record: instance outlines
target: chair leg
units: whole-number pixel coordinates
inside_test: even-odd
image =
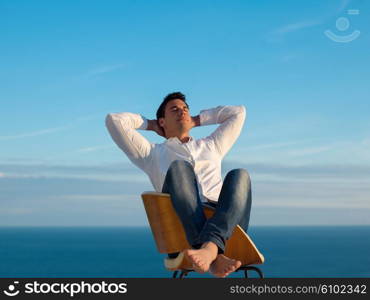
[[[187,276],[189,272],[190,271],[184,270],[182,270],[179,278],[183,278]]]
[[[259,276],[259,278],[264,278],[264,274],[263,273],[258,267],[245,265],[246,266],[242,266],[236,270],[236,272],[239,271],[244,271],[245,278],[249,278],[248,273],[248,271],[255,271]]]
[[[194,270],[181,270],[181,273],[179,270],[177,270],[173,272],[172,278],[179,278],[181,279],[187,276],[188,274],[189,273],[193,271]],[[178,273],[180,272],[180,274]]]
[[[248,273],[248,271],[255,271],[259,276],[259,278],[264,278],[264,274],[263,274],[262,270],[257,267],[253,266],[245,265],[240,267],[234,272],[243,271],[244,271],[244,276],[245,278],[249,278]],[[173,272],[172,278],[179,278],[181,279],[186,277],[189,273],[193,271],[194,270],[181,270],[180,274],[179,275],[179,270]]]

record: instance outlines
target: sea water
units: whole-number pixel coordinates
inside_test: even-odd
[[[163,262],[164,254],[158,254],[150,229],[145,227],[3,227],[0,230],[0,277],[77,277],[81,278],[92,277],[144,278],[153,277],[171,277],[171,273],[164,268]],[[326,226],[300,227],[256,227],[249,228],[249,234],[260,251],[265,257],[265,263],[260,267],[267,278],[279,277],[370,277],[370,226],[340,226],[336,227]],[[188,277],[209,277],[209,275],[199,275],[192,272]],[[232,275],[232,277],[242,277],[241,272]]]

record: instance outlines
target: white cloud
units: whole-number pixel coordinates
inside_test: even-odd
[[[35,210],[34,209],[22,208],[13,207],[15,208],[9,208],[5,207],[5,208],[0,207],[0,215],[7,215],[5,216],[12,215],[17,215],[15,216],[22,215],[29,215],[35,212]]]
[[[306,20],[308,21],[303,21],[295,23],[288,24],[280,27],[274,30],[273,33],[273,34],[278,35],[285,35],[285,34],[301,30],[307,28],[313,27],[321,24],[322,22],[323,21],[315,20]]]
[[[113,175],[93,174],[70,174],[66,173],[54,174],[50,172],[42,172],[42,171],[36,174],[19,174],[21,173],[13,174],[7,174],[5,178],[18,179],[39,179],[43,180],[48,179],[71,179],[82,180],[80,179],[89,180],[100,181],[105,182],[109,181],[110,182],[116,182],[118,183],[124,181],[128,181],[140,183],[144,183],[148,181],[147,175],[143,174],[136,175],[131,173],[127,174]]]
[[[153,190],[147,177],[129,164],[116,164],[104,166],[87,166],[5,165],[0,166],[1,171],[5,174],[22,172],[30,176],[44,172],[48,177],[31,178],[14,178],[10,177],[5,190],[0,196],[0,202],[4,208],[9,210],[2,210],[2,214],[8,215],[11,224],[17,224],[23,221],[16,217],[17,213],[21,214],[23,209],[32,209],[36,213],[30,213],[25,223],[67,224],[122,224],[126,225],[144,223],[146,219],[140,195],[144,190]],[[237,162],[232,163],[226,162],[226,167],[247,167],[251,173],[253,194],[253,217],[263,224],[267,222],[278,222],[280,217],[276,214],[267,219],[268,212],[289,212],[293,214],[299,211],[304,215],[305,209],[311,209],[314,214],[308,223],[315,224],[320,220],[315,214],[322,214],[322,209],[326,209],[333,220],[327,223],[355,222],[364,223],[363,219],[359,220],[365,211],[370,211],[370,196],[369,167],[362,165],[355,166],[345,165],[325,165],[289,166],[285,165],[257,164],[246,166]],[[342,220],[341,217],[344,211],[350,211],[355,216],[352,221]],[[289,220],[281,216],[282,221],[286,221],[290,224],[300,224],[301,220],[297,218]],[[113,180],[82,179],[91,176],[102,178],[109,177]],[[142,176],[142,181],[132,180],[136,174]],[[70,207],[73,207],[72,216],[67,218],[70,214]],[[57,176],[62,177],[68,175],[68,179],[52,177]],[[267,180],[262,176],[275,177]],[[263,214],[257,213],[263,210]],[[92,220],[91,215],[96,216]]]
[[[64,195],[50,196],[50,199],[58,199],[66,201],[86,201],[91,202],[95,201],[99,202],[103,202],[105,203],[109,201],[114,201],[112,202],[127,200],[137,200],[140,196],[136,194],[132,195],[128,194],[75,194],[70,194],[68,195]]]
[[[285,35],[295,32],[301,31],[302,30],[320,25],[324,23],[333,16],[335,16],[343,11],[347,7],[351,0],[342,0],[337,8],[326,14],[320,17],[302,21],[286,24],[279,27],[271,31],[268,35],[267,41],[272,42],[281,41]]]
[[[0,178],[5,177],[5,173],[1,173],[0,171]]]
[[[304,29],[313,27],[321,24],[324,22],[321,20],[306,20],[308,21],[304,21],[293,23],[287,24],[279,27],[273,30],[267,34],[266,39],[267,42],[279,42],[283,41],[284,37],[288,34],[299,31]],[[291,58],[286,58],[282,60],[285,62]]]
[[[79,117],[63,126],[48,128],[34,131],[17,134],[11,135],[0,136],[0,141],[11,140],[20,139],[50,134],[70,129],[76,126],[76,123],[88,121],[99,118],[103,119],[103,116],[99,114],[95,114],[93,115],[88,115]]]
[[[309,142],[312,140],[304,140],[300,141],[295,141],[279,143],[260,144],[258,145],[246,147],[239,147],[238,151],[251,150],[260,150],[267,149],[286,148],[284,147],[300,144]]]
[[[127,65],[123,64],[116,64],[112,65],[108,65],[100,67],[90,70],[84,74],[79,77],[79,78],[88,79],[92,78],[96,76],[108,73],[124,68]]]
[[[132,194],[128,194],[123,192],[118,194],[76,194],[58,195],[54,195],[48,196],[49,203],[53,203],[56,201],[59,203],[64,203],[64,205],[69,205],[72,201],[73,205],[82,205],[83,208],[85,205],[100,206],[107,208],[116,208],[121,211],[131,209],[140,209],[141,205],[141,200],[140,193]]]
[[[276,164],[276,162],[286,162],[290,165],[336,165],[340,164],[355,165],[361,164],[366,165],[370,165],[370,150],[369,152],[370,140],[368,137],[363,137],[344,140],[329,141],[322,142],[320,139],[316,140],[299,141],[253,145],[246,147],[235,147],[228,156],[228,159],[249,164],[259,162],[261,163]]]
[[[370,203],[334,203],[336,204],[326,202],[322,202],[322,200],[314,202],[310,201],[279,201],[279,203],[277,203],[273,201],[265,201],[261,203],[257,203],[253,206],[260,207],[280,207],[301,208],[337,208],[359,209],[363,208],[366,209],[370,209]]]
[[[42,163],[29,164],[23,163],[13,164],[5,164],[7,163],[0,164],[2,172],[6,173],[6,178],[20,179],[24,178],[37,179],[79,179],[116,182],[128,181],[135,182],[147,182],[148,180],[146,175],[137,168],[128,163],[119,162],[103,165],[61,165]]]
[[[309,155],[316,154],[331,150],[334,147],[328,146],[320,146],[318,147],[311,147],[299,149],[297,150],[289,151],[288,154],[294,156],[304,156]]]
[[[295,201],[314,195],[324,203],[329,199],[350,199],[350,204],[356,199],[360,199],[364,202],[370,200],[370,165],[331,164],[301,165],[295,165],[272,163],[243,163],[239,161],[227,161],[221,165],[225,176],[228,171],[237,168],[245,168],[250,174],[255,188],[255,193],[260,193],[264,194],[266,199],[278,199],[280,194],[283,202],[288,199],[294,199]],[[339,194],[334,192],[340,190]],[[274,191],[272,194],[268,191]],[[336,196],[332,197],[333,193]]]
[[[71,125],[67,125],[65,126],[57,127],[44,129],[31,132],[24,133],[13,135],[4,136],[0,136],[0,141],[8,140],[19,139],[36,136],[48,134],[52,133],[57,132],[68,129],[72,126]]]

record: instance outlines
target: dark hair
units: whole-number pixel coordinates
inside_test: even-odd
[[[188,104],[187,104],[185,95],[180,92],[174,92],[169,94],[164,98],[164,99],[158,109],[156,115],[158,121],[160,119],[158,118],[163,118],[165,114],[165,108],[167,103],[173,100],[178,99],[182,100],[186,105],[189,108]]]

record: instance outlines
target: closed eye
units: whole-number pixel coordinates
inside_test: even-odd
[[[171,108],[171,111],[175,111],[174,112],[178,110],[180,108],[176,107]],[[186,112],[188,112],[188,108],[187,107],[183,107],[182,110]]]

